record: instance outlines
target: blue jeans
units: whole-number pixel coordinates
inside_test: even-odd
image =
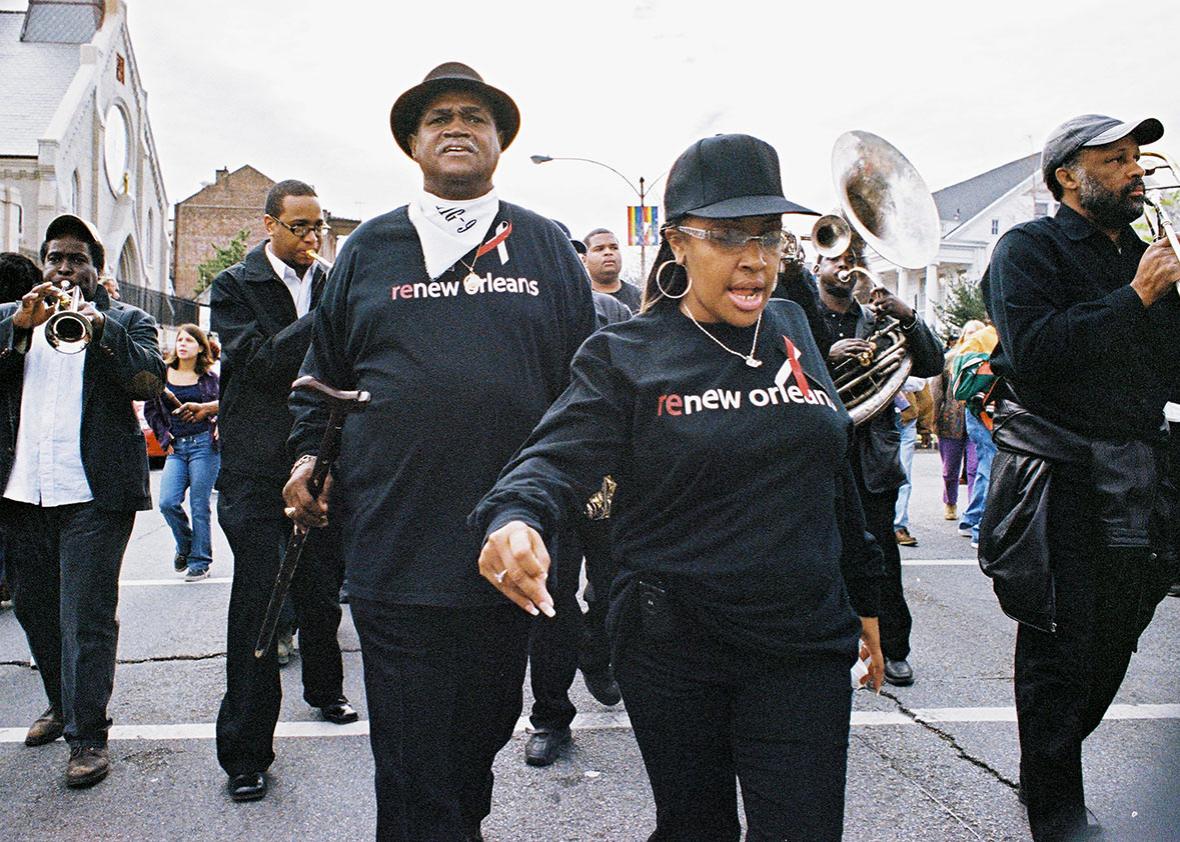
[[[975,444],[977,457],[976,473],[968,508],[963,518],[963,522],[970,525],[972,530],[972,542],[979,543],[979,525],[982,517],[990,479],[990,469],[996,449],[991,433],[975,415],[969,411],[966,414],[966,426],[969,439]]]
[[[917,418],[908,423],[899,423],[901,435],[901,440],[899,456],[902,468],[906,476],[906,481],[899,489],[895,510],[894,529],[908,528],[908,506],[912,489],[912,467],[917,435]]]
[[[212,562],[210,496],[220,468],[220,453],[213,449],[212,434],[208,432],[172,441],[172,453],[168,455],[162,474],[159,507],[174,536],[177,553],[186,557],[190,568],[198,570],[207,569]],[[183,506],[185,494],[189,487],[192,522],[191,528]]]

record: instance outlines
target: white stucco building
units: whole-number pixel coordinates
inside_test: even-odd
[[[170,246],[166,228],[168,204],[147,112],[147,100],[127,28],[125,3],[120,0],[0,0],[0,250],[20,251],[36,258],[47,224],[61,212],[74,212],[94,222],[103,237],[109,267],[123,286],[146,288],[142,294],[169,292]]]

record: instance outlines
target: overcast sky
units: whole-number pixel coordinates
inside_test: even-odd
[[[656,180],[694,139],[718,132],[747,132],[771,142],[779,151],[787,197],[821,211],[835,207],[828,162],[834,138],[848,129],[872,130],[901,148],[935,190],[1038,150],[1052,126],[1080,112],[1159,116],[1168,131],[1160,147],[1180,157],[1180,48],[1180,3],[1138,4],[1091,0],[959,2],[772,2],[768,0],[598,0],[585,4],[530,0],[408,3],[286,0],[127,0],[130,32],[145,87],[170,203],[191,195],[220,168],[252,164],[273,179],[299,178],[315,184],[326,207],[338,215],[366,218],[405,203],[420,185],[420,172],[392,141],[387,118],[393,100],[441,61],[462,60],[515,99],[523,116],[520,134],[502,158],[495,180],[500,196],[566,222],[577,234],[600,224],[623,231],[625,205],[637,203],[626,183],[603,168],[575,162],[530,163],[530,154],[588,157],[610,164],[632,180]],[[651,193],[659,202],[662,180]]]

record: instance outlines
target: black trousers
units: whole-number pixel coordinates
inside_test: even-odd
[[[47,507],[4,500],[2,510],[8,530],[7,566],[16,617],[24,630],[37,665],[50,706],[65,718],[65,738],[71,746],[105,747],[111,722],[106,712],[113,689],[118,633],[117,607],[119,573],[136,514],[132,511],[104,511],[93,502]]]
[[[522,692],[531,617],[511,603],[489,607],[451,608],[389,604],[352,596],[350,605],[362,646],[371,745],[376,766],[377,839],[387,842],[459,842],[475,835],[490,810],[493,781],[492,764],[496,754],[510,740],[522,706]]]
[[[1038,842],[1069,839],[1086,825],[1082,764],[1082,742],[1098,726],[1121,685],[1140,634],[1163,595],[1170,572],[1146,550],[1102,548],[1082,483],[1055,476],[1049,511],[1050,562],[1053,569],[1056,601],[1056,633],[1049,633],[1021,624],[1018,629],[1015,656],[1015,693],[1021,754],[1021,779],[1028,801],[1028,816],[1033,838]]]
[[[657,827],[648,842],[723,842],[740,839],[735,783],[740,781],[749,842],[820,841],[841,839],[852,691],[849,674],[854,654],[788,661],[740,652],[690,624],[676,623],[674,629],[653,633],[642,628],[623,642],[615,671],[647,770],[657,810]]]
[[[609,604],[610,586],[616,572],[610,556],[610,521],[579,519],[577,541],[567,536],[556,562],[556,575],[550,577],[550,586],[555,605],[556,617],[548,618],[543,615],[534,618],[530,634],[529,655],[530,681],[534,699],[530,719],[533,727],[553,730],[568,727],[577,713],[568,694],[580,665],[586,672],[603,671],[609,669],[610,647],[605,628]],[[588,610],[584,615],[577,600],[581,565],[584,556],[588,579],[587,596]]]
[[[898,489],[878,493],[870,492],[858,478],[858,487],[866,522],[866,528],[875,538],[883,553],[883,575],[880,581],[879,627],[883,654],[889,660],[906,659],[910,652],[910,635],[912,628],[912,618],[904,595],[900,554],[893,527]]]
[[[281,515],[281,488],[263,487],[239,476],[226,483],[224,475],[218,502],[219,521],[234,554],[234,572],[227,623],[227,683],[216,725],[217,751],[220,764],[229,776],[266,770],[274,760],[273,737],[281,702],[281,682],[274,644],[263,659],[254,658],[254,649],[292,524]],[[331,529],[312,531],[290,589],[300,628],[300,655],[305,702],[316,708],[343,697],[343,676],[341,655],[337,634],[342,613],[337,598],[341,578],[337,534]]]

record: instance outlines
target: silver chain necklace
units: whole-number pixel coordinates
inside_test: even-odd
[[[714,336],[695,319],[687,307],[681,307],[682,311],[692,322],[701,331],[716,344],[727,352],[744,360],[746,365],[752,368],[758,368],[764,363],[753,356],[756,346],[762,315],[760,311],[755,327],[753,342],[749,354],[743,354],[728,347]]]

